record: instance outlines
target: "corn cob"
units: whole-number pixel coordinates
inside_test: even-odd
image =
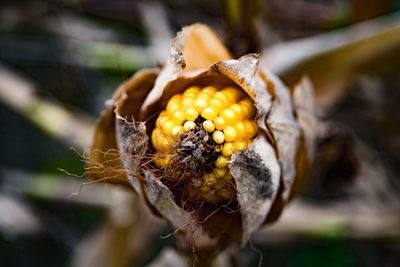
[[[257,134],[258,127],[255,121],[256,111],[253,101],[241,89],[234,87],[226,87],[219,90],[213,86],[207,86],[203,88],[196,86],[191,86],[181,94],[176,94],[169,99],[165,110],[161,112],[156,120],[156,124],[151,136],[152,144],[157,153],[155,164],[157,168],[164,169],[173,165],[179,165],[181,160],[180,144],[192,136],[198,136],[201,131],[202,141],[208,144],[201,150],[200,157],[204,156],[200,161],[209,166],[211,162],[203,162],[211,160],[212,171],[207,170],[203,173],[195,189],[202,200],[208,202],[218,202],[234,200],[235,192],[233,178],[229,171],[231,157],[234,152],[244,149],[249,145]],[[167,179],[175,179],[187,175],[187,171],[170,175]],[[196,172],[202,168],[196,168]]]

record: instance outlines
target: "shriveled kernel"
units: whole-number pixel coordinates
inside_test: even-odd
[[[208,101],[206,100],[201,98],[197,98],[194,103],[194,105],[195,109],[199,112],[202,112],[204,108],[206,108],[208,105]]]
[[[243,121],[240,121],[235,123],[234,127],[236,130],[237,134],[237,138],[242,139],[240,138],[245,138],[247,134],[246,126]]]
[[[185,120],[185,114],[183,110],[178,110],[174,112],[172,117],[175,123],[180,124]]]
[[[222,144],[224,142],[225,138],[224,134],[223,132],[218,130],[219,131],[215,131],[213,134],[213,140],[218,144]]]
[[[223,147],[222,154],[222,155],[227,157],[232,155],[234,151],[234,146],[232,142],[225,142]]]
[[[218,179],[223,178],[228,172],[228,168],[224,167],[225,168],[214,168],[212,172],[213,175]]]
[[[222,112],[221,116],[224,120],[227,125],[232,125],[235,121],[236,120],[235,113],[230,109],[226,109]]]
[[[184,130],[185,131],[187,132],[195,128],[196,126],[196,124],[192,121],[186,121],[183,126]]]
[[[218,168],[222,168],[228,165],[228,162],[229,158],[222,155],[219,155],[216,161],[215,162],[215,166]]]
[[[223,145],[219,144],[215,146],[215,151],[217,152],[221,152],[223,148]]]
[[[237,134],[236,129],[231,126],[227,126],[224,130],[224,133],[225,141],[229,142],[233,142],[236,138]]]
[[[180,135],[184,133],[184,129],[183,126],[179,125],[177,126],[175,126],[172,130],[172,135],[174,138],[178,138]]]
[[[171,120],[169,120],[165,122],[162,126],[162,130],[163,134],[167,135],[171,135],[172,134],[172,130],[175,125],[175,123]]]
[[[189,108],[185,110],[185,119],[189,121],[195,121],[197,118],[199,114],[199,112],[193,108]]]
[[[235,141],[234,144],[234,151],[239,151],[246,148],[248,143],[249,142],[241,141]]]
[[[203,122],[203,126],[204,130],[205,130],[210,133],[214,131],[215,129],[214,123],[212,121],[208,120],[207,120]]]
[[[242,110],[240,106],[241,105],[235,104],[234,104],[230,106],[230,111],[231,109],[234,113],[235,114],[236,120],[241,120],[243,119],[243,115],[244,115]]]
[[[226,124],[224,118],[221,117],[219,116],[215,119],[214,124],[216,128],[216,129],[221,130],[223,130],[226,126]]]
[[[201,113],[201,116],[207,120],[209,120],[214,121],[217,117],[217,110],[216,112],[215,108],[211,107],[209,107],[205,108]]]

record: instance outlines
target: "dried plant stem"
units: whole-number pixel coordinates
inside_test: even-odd
[[[361,203],[346,202],[328,205],[318,205],[306,203],[298,199],[290,205],[285,211],[277,224],[265,228],[253,235],[253,240],[258,243],[265,243],[274,242],[280,240],[295,238],[299,236],[312,236],[324,238],[335,237],[342,237],[362,239],[381,238],[400,238],[400,218],[398,208],[387,206],[384,208],[380,206],[373,207],[370,205],[367,207]]]
[[[279,75],[284,81],[290,85],[297,81],[304,73],[309,74],[314,84],[317,110],[323,114],[335,105],[339,99],[345,95],[346,91],[346,86],[357,73],[359,67],[367,62],[376,58],[386,52],[400,46],[400,12],[392,14],[346,28],[312,37],[281,43],[264,49],[261,62],[275,73]]]
[[[58,105],[37,97],[34,90],[35,86],[32,82],[13,72],[0,65],[0,80],[2,81],[0,85],[0,101],[20,114],[50,135],[61,140],[67,144],[77,147],[80,149],[86,148],[90,145],[93,131],[93,121],[86,116],[81,114],[74,114]]]
[[[143,202],[130,192],[122,191],[114,191],[113,198],[113,207],[109,217],[105,224],[90,236],[85,239],[75,250],[71,266],[74,267],[88,267],[92,266],[105,267],[109,266],[122,267],[134,266],[144,260],[144,258],[150,251],[150,245],[158,235],[162,227],[165,223],[153,216]]]

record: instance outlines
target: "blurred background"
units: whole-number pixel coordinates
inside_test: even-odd
[[[175,0],[145,1],[123,0],[62,0],[44,1],[22,0],[2,0],[0,4],[0,223],[0,266],[146,266],[152,263],[157,267],[157,260],[174,241],[168,235],[173,230],[150,214],[131,192],[109,186],[87,184],[86,177],[73,177],[85,173],[84,157],[88,150],[95,121],[119,84],[140,69],[159,66],[168,58],[170,40],[183,26],[198,22],[207,24],[216,31],[236,57],[251,52],[262,53],[262,63],[291,85],[304,73],[309,73],[316,86],[317,108],[321,120],[315,161],[299,196],[284,212],[280,220],[256,234],[249,245],[242,249],[233,261],[238,266],[257,266],[261,252],[263,256],[262,266],[400,266],[400,12],[400,1],[396,0],[218,0]]]

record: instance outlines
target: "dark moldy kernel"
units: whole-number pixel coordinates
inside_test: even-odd
[[[202,178],[205,173],[213,168],[213,165],[219,154],[215,150],[215,146],[217,145],[214,141],[211,135],[203,129],[202,124],[204,121],[204,119],[200,117],[195,121],[196,127],[192,130],[185,133],[180,136],[176,146],[175,151],[177,155],[177,161],[179,165],[182,165],[185,173],[189,173],[198,178]]]

